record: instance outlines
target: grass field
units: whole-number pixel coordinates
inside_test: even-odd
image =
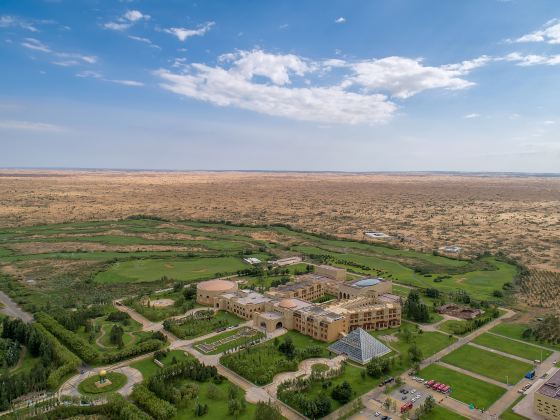
[[[103,394],[116,391],[121,388],[125,385],[127,381],[127,377],[123,374],[116,372],[108,372],[107,378],[112,384],[102,387],[98,387],[94,384],[99,381],[99,375],[94,375],[88,378],[83,381],[78,385],[78,389],[82,394],[89,395]]]
[[[161,368],[154,362],[153,357],[150,356],[144,359],[134,363],[130,365],[141,372],[144,379],[146,379],[156,374]],[[177,361],[182,361],[187,359],[190,357],[184,351],[178,350],[173,350],[166,353],[165,357],[161,361],[166,367],[172,364],[174,359]]]
[[[467,321],[459,320],[446,320],[437,327],[442,332],[455,335],[457,330],[456,331],[455,327],[459,327],[459,328],[467,323]],[[460,335],[464,335],[466,334],[462,334]]]
[[[506,389],[477,379],[452,370],[436,364],[433,364],[419,371],[419,376],[425,379],[432,379],[448,385],[452,387],[451,397],[467,404],[473,404],[479,408],[488,408],[506,392]]]
[[[493,349],[524,358],[531,361],[538,360],[544,360],[552,354],[552,351],[539,348],[529,344],[525,344],[509,339],[489,333],[485,333],[473,340],[474,343]]]
[[[526,373],[532,370],[531,364],[521,362],[517,360],[468,345],[464,345],[446,356],[441,360],[444,362],[490,378],[500,382],[514,384],[523,378]]]
[[[248,266],[241,258],[235,257],[218,257],[216,258],[166,259],[143,259],[128,261],[118,262],[112,265],[108,270],[98,273],[95,278],[95,282],[109,284],[120,283],[149,282],[158,280],[164,276],[177,280],[184,281],[192,281],[214,277],[218,274],[223,274],[234,273]]]
[[[537,341],[532,338],[527,339],[523,337],[523,332],[530,326],[525,324],[501,323],[490,330],[491,332],[505,336],[511,338],[524,341],[530,343],[535,344],[555,350],[560,351],[560,344],[555,345],[553,344],[542,342]]]

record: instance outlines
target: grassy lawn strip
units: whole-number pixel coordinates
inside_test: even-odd
[[[459,331],[463,325],[465,325],[467,321],[451,320],[447,320],[440,324],[437,328],[439,330],[445,333],[457,335],[466,335],[464,334],[457,334],[456,330],[457,331]]]
[[[429,414],[422,417],[422,420],[457,420],[466,419],[466,417],[461,416],[461,415],[450,410],[440,405],[436,405],[435,407]]]
[[[510,384],[516,383],[523,378],[526,373],[532,370],[532,365],[497,354],[468,345],[464,345],[446,356],[441,361],[504,383],[508,383],[507,376]]]
[[[98,387],[94,384],[99,381],[99,375],[94,375],[88,378],[81,382],[78,386],[78,390],[83,394],[99,394],[111,392],[115,391],[121,388],[125,385],[127,381],[127,377],[123,374],[115,372],[108,372],[107,377],[106,377],[112,384],[102,387]]]
[[[506,389],[497,386],[458,372],[452,370],[436,364],[432,364],[420,371],[419,376],[428,380],[432,379],[448,385],[452,387],[451,397],[467,404],[473,403],[476,407],[483,408],[488,408],[506,392]]]
[[[414,332],[409,343],[407,343],[403,337],[403,334],[397,334],[398,341],[386,341],[386,344],[400,352],[407,360],[409,359],[408,351],[413,341],[420,350],[424,359],[433,355],[457,341],[455,337],[450,337],[447,335],[437,332],[424,332],[421,334]]]
[[[257,340],[265,336],[265,334],[257,330],[253,330],[256,334],[249,336],[244,335],[233,340],[222,344],[217,346],[215,350],[209,352],[205,352],[202,348],[198,347],[202,344],[211,344],[223,339],[233,336],[237,334],[244,328],[248,328],[249,327],[244,327],[239,329],[228,331],[205,340],[200,341],[195,344],[196,349],[200,351],[205,354],[209,354],[213,355],[222,353],[228,350],[233,349],[252,341]]]
[[[498,336],[489,333],[485,333],[473,340],[474,343],[493,349],[527,359],[531,361],[536,360],[543,360],[549,357],[552,353],[552,351],[543,349]]]
[[[160,369],[160,368],[154,361],[153,357],[149,357],[134,363],[130,365],[131,367],[141,372],[144,379],[145,380],[156,374]],[[174,359],[178,362],[188,359],[190,357],[184,351],[178,350],[174,350],[167,352],[164,358],[160,360],[164,365],[164,366],[168,366],[172,364]]]
[[[523,337],[523,332],[530,327],[529,325],[523,324],[505,323],[501,323],[490,330],[491,332],[505,336],[511,338],[524,341],[528,343],[534,344],[549,348],[555,350],[560,351],[560,344],[553,344],[542,342],[537,341],[532,338],[527,339]]]

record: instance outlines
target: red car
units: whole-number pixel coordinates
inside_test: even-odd
[[[432,386],[431,385],[432,389],[437,390],[437,389],[441,384],[439,382],[435,382]]]
[[[424,384],[428,387],[430,387],[434,384],[434,380],[430,380],[428,381]]]
[[[412,409],[413,407],[413,403],[409,401],[409,402],[400,407],[400,412],[403,413]]]
[[[437,391],[439,392],[443,392],[443,388],[444,390],[446,386],[445,384],[441,384],[437,387]]]

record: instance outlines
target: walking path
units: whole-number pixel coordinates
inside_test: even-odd
[[[536,343],[532,343],[518,339],[510,337],[490,331],[487,333],[493,335],[500,337],[514,341],[524,344],[539,348],[544,350],[553,351],[560,351],[560,350],[556,350],[553,348],[547,347]]]

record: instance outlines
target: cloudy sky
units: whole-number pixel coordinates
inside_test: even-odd
[[[560,172],[560,2],[556,0],[273,0],[165,0],[2,0],[0,7],[0,167],[28,167],[383,171],[424,170]]]

